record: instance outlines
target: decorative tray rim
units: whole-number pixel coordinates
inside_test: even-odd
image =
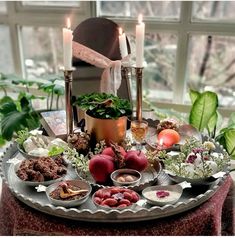
[[[68,218],[74,220],[92,221],[99,222],[131,222],[147,220],[155,219],[164,217],[180,213],[191,209],[201,204],[207,200],[213,195],[228,176],[228,171],[222,178],[218,179],[218,183],[215,184],[203,194],[200,194],[193,198],[188,199],[186,202],[180,201],[174,204],[168,204],[162,207],[158,206],[153,206],[149,208],[142,207],[137,205],[138,209],[111,210],[109,211],[101,209],[93,210],[86,208],[78,209],[80,208],[67,208],[59,206],[55,206],[51,204],[43,204],[42,201],[38,202],[17,191],[17,189],[10,185],[5,175],[6,173],[3,168],[3,159],[6,154],[7,150],[13,149],[14,145],[12,142],[6,149],[0,159],[1,166],[0,167],[0,174],[4,181],[7,185],[13,194],[15,194],[17,198],[29,206],[33,208],[42,212],[57,216],[62,217]],[[106,215],[114,215],[112,214],[117,214],[110,220],[110,216],[106,217]],[[97,215],[96,219],[88,215]],[[14,154],[18,151],[16,151],[11,154]],[[143,215],[146,213],[147,211],[147,215]],[[99,214],[101,217],[100,219]]]

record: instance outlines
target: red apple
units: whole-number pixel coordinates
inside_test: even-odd
[[[162,141],[162,144],[167,147],[171,147],[173,145],[179,142],[180,140],[180,136],[178,132],[172,129],[165,129],[163,130],[159,133],[157,137],[158,139],[158,141]]]
[[[104,183],[109,179],[110,175],[115,169],[114,159],[111,156],[99,154],[94,156],[93,156],[89,162],[89,170],[92,176],[98,184],[99,183]]]
[[[102,154],[112,156],[110,157],[115,157],[116,156],[112,148],[113,147],[106,147],[102,152]],[[119,146],[120,151],[123,156],[127,155],[126,154],[126,152],[123,147]]]
[[[141,171],[145,169],[147,167],[148,163],[147,157],[145,155],[142,151],[132,150],[128,151],[127,152],[125,158],[125,163],[127,168],[134,169],[140,172]]]

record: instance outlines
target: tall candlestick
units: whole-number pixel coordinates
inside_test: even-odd
[[[72,67],[72,47],[73,31],[70,29],[71,25],[70,19],[68,17],[67,22],[67,28],[63,28],[63,55],[64,69],[66,70],[70,70]]]
[[[128,55],[127,46],[126,40],[126,36],[121,27],[119,29],[119,44],[121,56],[123,58],[127,56]]]
[[[136,26],[136,67],[143,67],[144,51],[144,42],[145,28],[145,24],[142,22],[143,18],[142,14],[139,14],[138,19],[138,24]]]

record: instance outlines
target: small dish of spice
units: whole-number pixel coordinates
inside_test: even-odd
[[[46,188],[46,193],[48,198],[53,205],[67,207],[74,207],[80,205],[85,202],[88,198],[90,194],[92,189],[90,185],[86,181],[80,180],[68,180],[61,182],[55,183],[51,185]]]
[[[117,186],[123,186],[138,185],[142,177],[141,172],[140,174],[137,170],[131,169],[117,169],[119,170],[115,170],[111,175],[111,180],[112,180],[114,185]]]
[[[167,204],[173,204],[177,202],[181,196],[183,191],[183,189],[181,185],[177,184],[178,185],[159,186],[154,186],[148,187],[142,191],[142,194],[149,204],[154,205],[163,206]]]

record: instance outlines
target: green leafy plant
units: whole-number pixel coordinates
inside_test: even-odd
[[[63,85],[57,82],[60,81],[64,81],[63,77],[59,75],[49,75],[44,77],[44,81],[40,82],[37,83],[39,91],[40,90],[41,90],[47,94],[47,109],[52,111],[53,105],[54,96],[56,96],[56,109],[59,109],[59,100],[60,96],[64,95],[64,83]]]
[[[87,114],[93,117],[103,119],[117,119],[118,117],[131,115],[132,111],[131,106],[129,101],[120,98],[111,94],[101,93],[92,93],[90,94],[86,94],[79,96],[74,104],[78,106],[83,110],[87,112]]]
[[[216,137],[215,139],[221,144],[222,144],[227,151],[229,155],[230,155],[232,159],[235,159],[235,113],[232,113],[228,122],[228,123],[227,127],[222,128],[219,133]]]
[[[1,98],[0,107],[0,115],[1,125],[0,129],[1,139],[4,140],[11,140],[15,132],[17,132],[23,129],[23,128],[27,128],[30,130],[37,128],[40,124],[39,121],[39,117],[38,113],[32,108],[31,100],[36,97],[25,92],[21,92],[18,97],[17,100],[13,100],[13,99],[7,96],[2,99]]]
[[[28,128],[24,128],[26,129],[23,129],[17,132],[17,136],[16,141],[20,146],[22,146],[24,142],[28,137],[29,139],[30,134]]]
[[[201,93],[191,90],[190,91],[190,95],[192,103],[192,106],[189,117],[189,123],[199,130],[201,133],[206,127],[207,129],[209,134],[213,133],[216,126],[218,114],[217,116],[218,100],[218,98],[216,94],[216,93],[208,91]]]
[[[0,99],[0,120],[1,124],[0,129],[0,146],[4,145],[6,140],[11,140],[15,133],[24,128],[33,129],[40,125],[39,120],[39,115],[34,109],[32,105],[32,100],[37,99],[46,99],[42,96],[35,96],[29,93],[31,87],[34,85],[40,90],[47,93],[47,109],[52,111],[54,97],[56,97],[56,109],[60,108],[59,107],[59,99],[64,93],[64,84],[63,77],[59,75],[48,75],[41,79],[36,80],[38,81],[25,79],[20,76],[13,74],[8,74],[0,73],[0,90],[2,90],[4,94],[4,97]],[[15,93],[19,93],[17,99],[14,99],[8,95],[9,90]]]
[[[222,117],[218,111],[218,97],[216,93],[208,91],[201,93],[190,89],[190,95],[192,106],[190,113],[189,119],[189,123],[202,132],[206,129],[209,136],[213,138],[221,144],[225,148],[232,159],[235,159],[235,113],[232,113],[227,126],[219,130],[221,119]]]

